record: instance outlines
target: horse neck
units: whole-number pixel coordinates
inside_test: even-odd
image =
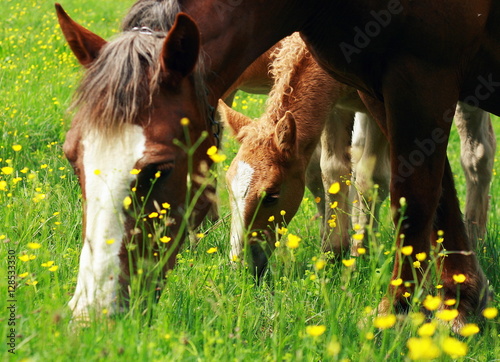
[[[325,123],[332,111],[340,92],[339,83],[334,81],[314,60],[307,51],[299,61],[295,63],[289,79],[286,83],[280,85],[278,80],[270,95],[266,116],[270,122],[276,122],[282,118],[288,110],[293,113],[296,122],[297,139],[299,154],[308,160],[312,155],[316,146],[320,139]]]
[[[307,8],[303,1],[287,1],[283,0],[270,2],[266,1],[240,1],[224,2],[217,0],[178,0],[182,10],[194,18],[200,30],[206,62],[206,83],[210,90],[209,102],[213,107],[223,95],[251,63],[267,50],[281,39],[302,27],[308,14],[312,10]]]

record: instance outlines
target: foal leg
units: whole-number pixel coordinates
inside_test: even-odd
[[[321,138],[321,169],[324,188],[325,210],[323,223],[324,223],[322,238],[322,247],[325,252],[333,252],[335,256],[339,256],[341,252],[349,250],[349,236],[350,222],[349,218],[350,208],[348,196],[349,188],[345,180],[350,178],[351,169],[350,144],[354,116],[353,112],[335,108],[326,123]],[[333,194],[329,192],[331,185],[337,182],[340,184],[340,192]]]
[[[496,142],[489,114],[481,109],[459,102],[456,112],[455,119],[461,142],[461,163],[465,175],[467,188],[465,218],[467,231],[469,237],[476,246],[477,239],[481,240],[485,237],[489,197],[489,193],[496,147]]]
[[[319,217],[323,220],[325,216],[325,211],[324,188],[323,181],[321,171],[321,146],[322,145],[318,144],[309,162],[306,172],[305,179],[307,188],[311,191],[316,200],[316,206],[318,210]],[[322,227],[321,232],[323,236],[323,229],[324,223],[322,223]]]
[[[388,195],[389,191],[390,168],[389,155],[389,146],[386,138],[375,121],[370,115],[363,113],[357,113],[353,135],[353,179],[356,186],[351,191],[355,193],[355,197],[357,201],[353,204],[353,224],[357,224],[361,227],[355,232],[358,234],[366,234],[365,228],[371,223],[371,228],[376,229],[378,222],[380,206]],[[357,256],[357,249],[361,246],[361,242],[355,239],[352,245],[351,253]],[[363,132],[364,134],[362,138],[358,136],[357,132]],[[377,194],[375,195],[374,185],[378,185]],[[361,147],[360,143],[360,138],[365,141]],[[354,156],[356,153],[358,157]]]

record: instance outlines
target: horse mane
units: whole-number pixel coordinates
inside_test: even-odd
[[[177,0],[138,0],[131,8],[122,22],[122,30],[129,30],[135,27],[147,27],[154,31],[161,32],[168,32],[175,20],[175,16],[181,11],[180,6]]]
[[[160,76],[160,64],[159,59],[165,34],[143,34],[138,31],[123,32],[116,38],[104,46],[99,56],[87,71],[76,93],[72,108],[77,109],[76,118],[85,118],[86,126],[105,130],[113,129],[128,123],[134,123],[138,118],[140,111],[151,104],[152,98],[157,89]]]
[[[107,132],[124,124],[132,124],[136,123],[140,114],[144,109],[151,110],[152,98],[158,90],[161,79],[161,66],[159,60],[164,40],[173,24],[180,8],[176,0],[139,0],[132,7],[122,23],[123,32],[105,45],[96,60],[87,71],[77,91],[71,109],[77,109],[76,118],[85,118],[85,127],[96,128],[102,131]],[[210,115],[210,107],[208,103],[206,87],[203,79],[204,69],[204,59],[201,51],[196,68],[192,75],[201,114]]]

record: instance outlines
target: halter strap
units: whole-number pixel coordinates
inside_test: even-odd
[[[147,27],[143,26],[144,27],[133,27],[131,30],[131,31],[138,32],[142,34],[152,35],[154,32],[153,30]]]

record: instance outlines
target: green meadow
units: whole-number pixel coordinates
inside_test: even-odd
[[[495,297],[485,319],[473,320],[461,334],[452,333],[446,316],[438,314],[427,320],[420,311],[427,295],[437,295],[440,281],[435,279],[410,298],[414,307],[408,316],[377,317],[376,308],[388,289],[395,252],[394,229],[387,201],[382,208],[380,229],[369,253],[337,263],[326,263],[320,249],[319,223],[314,198],[307,192],[295,218],[287,227],[289,233],[301,239],[297,248],[286,247],[286,234],[270,260],[270,270],[264,282],[257,286],[245,268],[232,266],[229,260],[229,204],[223,176],[239,145],[227,134],[222,151],[228,158],[217,166],[221,205],[221,220],[214,224],[204,223],[196,242],[187,242],[177,256],[177,265],[169,274],[158,304],[133,303],[128,312],[114,317],[96,316],[86,328],[74,327],[67,304],[75,288],[82,240],[82,200],[79,185],[61,149],[71,120],[68,108],[82,72],[64,40],[57,24],[53,2],[41,0],[2,0],[0,15],[0,266],[0,360],[25,361],[364,361],[454,360],[491,361],[500,359],[500,318],[496,315],[500,286],[499,239],[500,227],[500,185],[496,172],[492,184],[488,231],[477,252]],[[117,33],[122,18],[133,1],[91,0],[85,1],[61,0],[65,10],[78,22],[107,39]],[[465,199],[465,183],[460,164],[459,140],[454,128],[449,153],[461,202]],[[265,97],[239,93],[234,108],[252,117],[258,117],[264,108]],[[494,127],[500,135],[500,120],[494,117]],[[15,291],[8,289],[9,281],[16,281]],[[435,249],[431,258],[443,250]]]

